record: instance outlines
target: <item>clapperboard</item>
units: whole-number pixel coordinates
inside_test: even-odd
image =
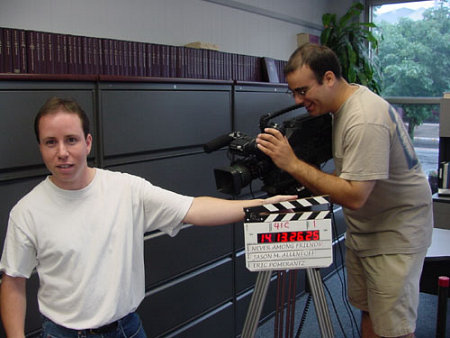
[[[244,225],[245,245],[246,266],[251,271],[282,270],[330,267],[333,260],[332,249],[332,207],[328,196],[315,196],[296,200],[260,206],[245,209],[245,221]]]

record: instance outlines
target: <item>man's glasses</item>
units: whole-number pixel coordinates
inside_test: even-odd
[[[287,94],[295,98],[296,97],[305,97],[306,93],[310,90],[310,87],[299,87],[301,88],[296,88],[292,90],[288,89]]]

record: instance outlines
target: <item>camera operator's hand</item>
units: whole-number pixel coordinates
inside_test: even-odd
[[[287,172],[291,172],[295,169],[295,165],[298,159],[289,143],[287,138],[279,131],[273,128],[266,128],[264,133],[259,134],[256,139],[258,149],[264,153],[271,158],[275,165],[281,169]]]

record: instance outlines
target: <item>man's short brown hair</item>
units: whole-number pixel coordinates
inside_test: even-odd
[[[324,74],[328,71],[332,71],[339,80],[342,76],[340,63],[335,53],[328,47],[311,43],[307,43],[296,49],[290,57],[285,67],[284,72],[287,75],[295,71],[305,65],[309,67],[313,72],[319,84],[322,84]]]
[[[40,143],[39,134],[39,123],[41,118],[46,115],[53,114],[59,111],[63,111],[68,113],[72,113],[78,115],[81,121],[83,131],[86,138],[90,131],[90,124],[89,119],[87,115],[83,110],[79,104],[73,99],[69,98],[63,98],[53,97],[48,99],[40,109],[34,120],[34,129],[35,133],[38,143]]]

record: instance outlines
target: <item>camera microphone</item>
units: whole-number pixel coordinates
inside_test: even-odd
[[[206,153],[210,153],[223,147],[229,145],[234,138],[233,136],[234,132],[230,132],[232,133],[225,134],[218,137],[204,144],[203,148]]]

